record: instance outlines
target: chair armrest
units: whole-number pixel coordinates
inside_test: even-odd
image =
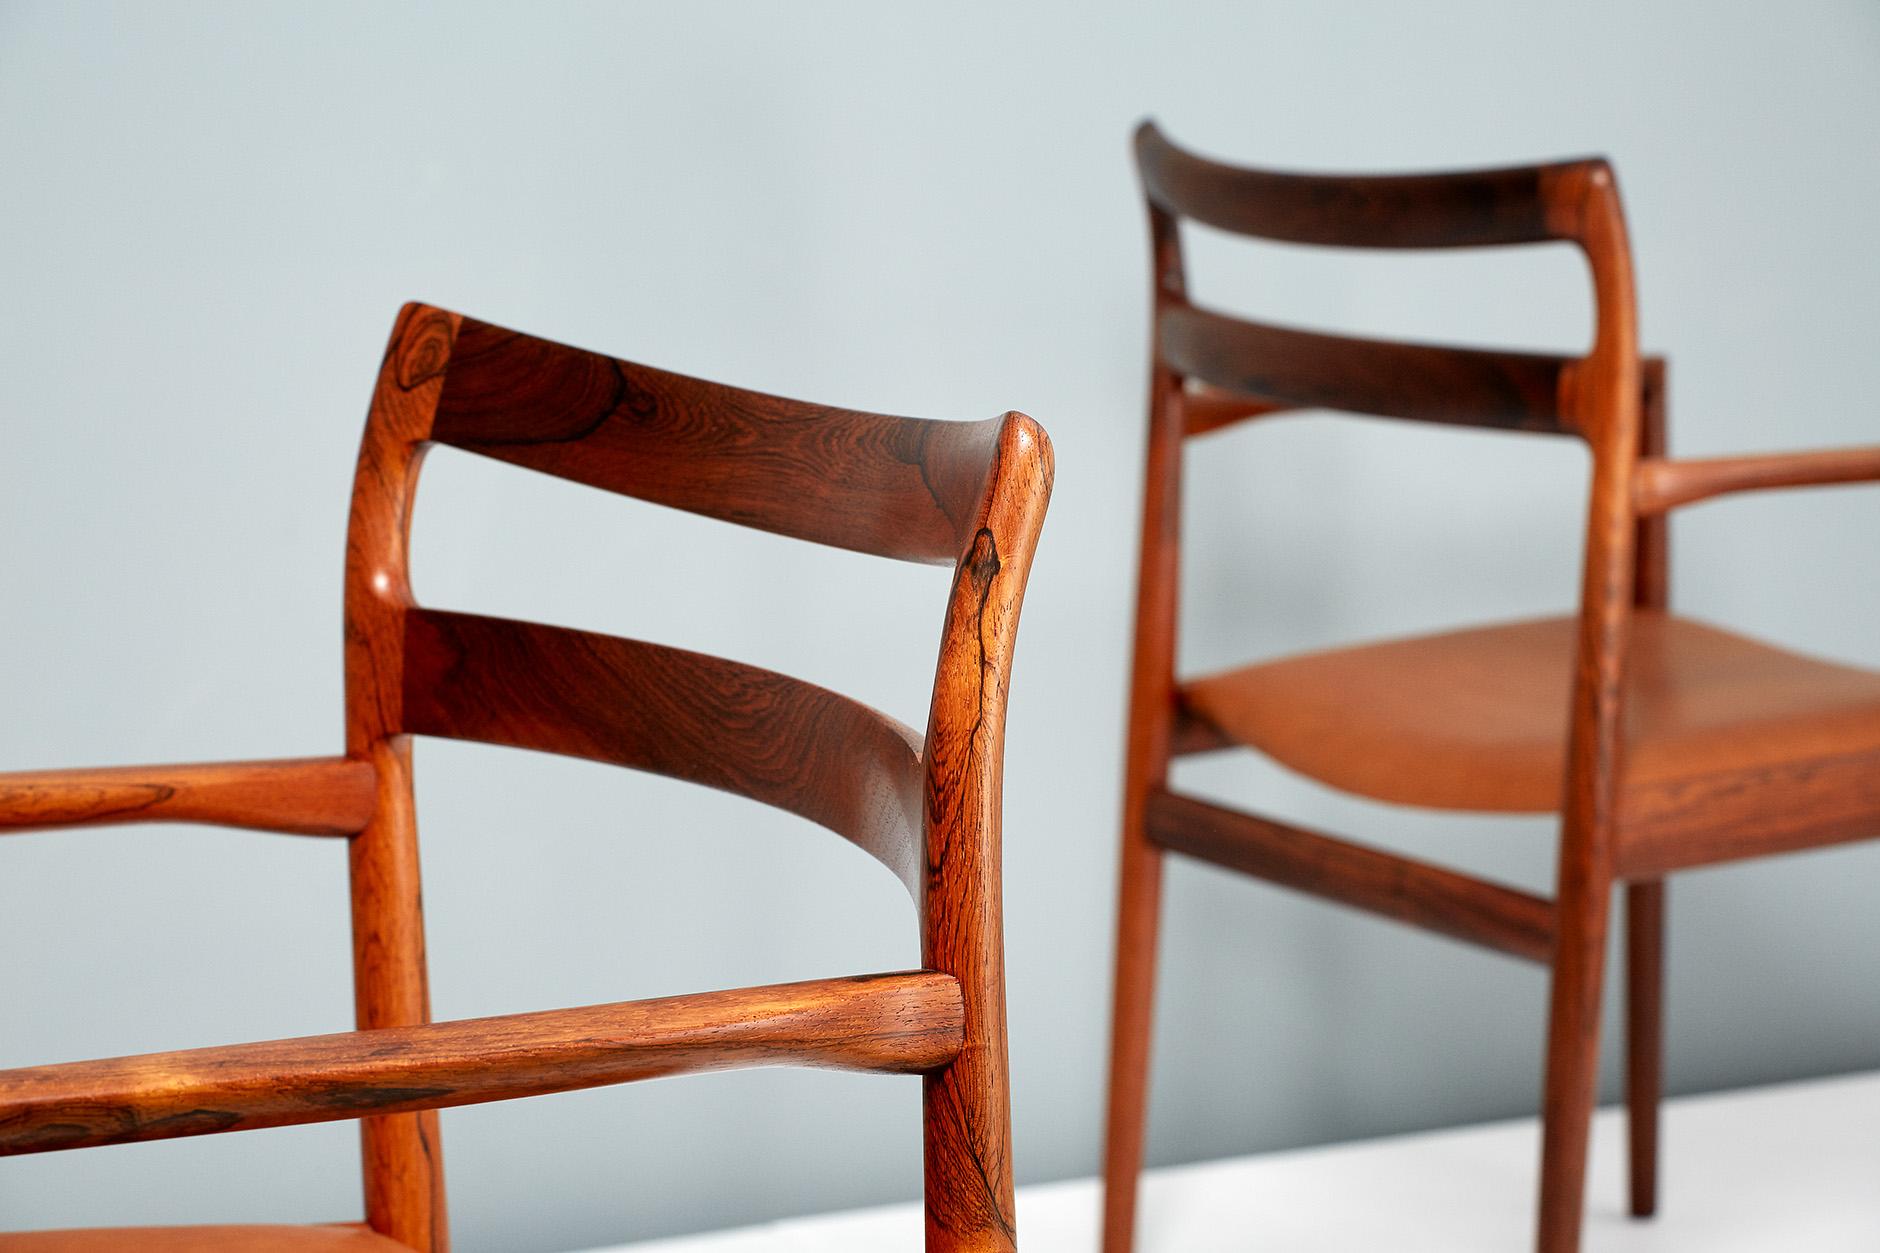
[[[781,1064],[905,1074],[933,1071],[950,1063],[962,1048],[964,1009],[956,979],[931,970],[732,990],[624,1003],[0,1071],[0,1156],[409,1112],[537,1095],[682,1073]]]
[[[0,834],[31,829],[153,821],[191,822],[310,835],[350,836],[361,831],[375,810],[376,772],[368,761],[333,757],[228,763],[88,769],[0,774]]]
[[[1754,490],[1880,481],[1880,445],[1854,448],[1688,460],[1650,457],[1640,459],[1634,482],[1634,501],[1639,514],[1653,515],[1723,494]]]

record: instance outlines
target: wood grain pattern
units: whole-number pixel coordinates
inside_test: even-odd
[[[106,768],[0,774],[0,832],[144,822],[188,822],[307,835],[349,836],[362,829],[370,817],[377,780],[369,763],[337,757],[196,765]]]
[[[459,1021],[0,1071],[7,1102],[0,1118],[0,1155],[134,1142],[451,1107],[700,1071],[782,1064],[912,1074],[947,1065],[961,1048],[963,1016],[959,987],[952,977],[925,971],[817,981]]]
[[[1793,487],[1880,482],[1880,446],[1704,459],[1671,460],[1656,456],[1640,460],[1634,492],[1635,506],[1641,514],[1655,514],[1726,494]]]
[[[1631,802],[1625,811],[1615,858],[1615,872],[1628,879],[1650,879],[1675,871],[1880,837],[1880,750],[1770,763],[1759,769],[1719,772],[1682,781],[1677,787],[1656,790]]]
[[[955,563],[982,496],[1003,419],[966,423],[911,419],[825,407],[730,387],[576,350],[466,318],[459,329],[430,437],[435,441],[624,494],[781,534],[890,557],[942,564]]]
[[[348,534],[345,585],[346,740],[349,754],[373,761],[380,780],[373,818],[348,848],[356,1023],[363,1029],[419,1026],[431,1020],[410,740],[403,727],[404,616],[414,603],[408,575],[408,543],[418,475],[459,321],[456,314],[409,304],[400,311],[376,384],[356,468]],[[365,1117],[360,1124],[365,1216],[371,1228],[423,1253],[448,1253],[449,1237],[440,1130],[435,1111]]]
[[[421,608],[407,615],[405,720],[409,731],[583,757],[672,776],[759,800],[816,821],[867,849],[915,891],[920,890],[921,736],[880,713],[840,695],[787,676],[684,650],[567,629]]]
[[[1011,1253],[1016,1245],[1003,943],[1002,810],[1005,719],[1021,607],[1055,472],[1053,450],[1041,427],[1023,415],[1011,414],[1001,423],[989,483],[957,558],[943,624],[924,747],[921,920],[923,964],[959,978],[965,1010],[964,1039],[957,1060],[923,1080],[925,1224],[928,1253]]]
[[[921,1073],[929,1253],[1009,1253],[1015,1247],[1003,968],[1000,829],[1005,710],[1020,607],[1053,476],[1050,443],[1034,421],[1016,412],[979,423],[940,423],[810,405],[612,360],[416,304],[401,312],[380,370],[355,475],[346,564],[346,759],[292,766],[263,795],[241,791],[254,767],[209,768],[139,817],[281,817],[345,828],[350,856],[357,1033],[0,1073],[0,1139],[14,1152],[340,1118],[360,1119],[366,1227],[281,1237],[279,1248],[391,1247],[445,1253],[449,1244],[436,1108],[687,1071],[777,1062]],[[412,773],[412,736],[445,735],[594,758],[721,787],[808,817],[852,839],[896,870],[917,901],[924,971],[430,1026]],[[953,565],[925,737],[836,693],[736,662],[589,633],[418,607],[409,584],[408,537],[423,453],[435,442],[724,520],[895,558]],[[117,815],[118,794],[58,792],[40,775],[15,780],[14,820],[100,820]],[[76,1232],[50,1248],[88,1249],[94,1233]]]

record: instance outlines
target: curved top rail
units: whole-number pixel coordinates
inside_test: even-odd
[[[1298,244],[1372,248],[1442,248],[1508,245],[1579,239],[1581,231],[1579,204],[1588,173],[1607,170],[1603,158],[1586,158],[1532,166],[1394,175],[1349,175],[1285,172],[1229,165],[1193,154],[1173,144],[1152,121],[1144,121],[1135,133],[1135,153],[1146,196],[1153,204],[1173,214],[1238,234]]]
[[[428,436],[438,442],[645,500],[784,535],[897,559],[951,565],[965,548],[996,452],[1003,419],[959,422],[906,418],[816,405],[706,381],[577,349],[464,317],[458,323]]]

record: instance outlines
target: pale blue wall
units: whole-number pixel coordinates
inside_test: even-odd
[[[1870,4],[1495,3],[984,5],[918,15],[885,5],[0,6],[0,768],[327,752],[338,746],[341,540],[354,446],[382,340],[400,301],[419,297],[550,336],[754,387],[873,408],[970,419],[1021,406],[1054,434],[1061,473],[1025,623],[1011,713],[1007,880],[1018,1169],[1026,1181],[1090,1173],[1098,1157],[1125,647],[1141,434],[1145,264],[1126,135],[1146,113],[1195,146],[1284,166],[1465,166],[1602,150],[1616,159],[1633,214],[1647,346],[1672,354],[1675,446],[1690,453],[1876,439],[1880,320],[1880,13]],[[585,764],[427,742],[419,762],[436,1012],[460,1016],[908,965],[917,957],[900,888],[839,840],[729,798]],[[1543,990],[1539,971],[1183,864],[1173,870],[1151,1156],[1164,1162],[1521,1113],[1535,1107]],[[1220,436],[1195,460],[1189,661],[1218,665],[1263,651],[1569,604],[1583,459],[1567,444],[1332,422]],[[132,829],[0,842],[0,1064],[340,1029],[349,1015],[342,855],[332,844],[198,830]],[[919,719],[945,573],[810,551],[447,454],[432,463],[418,521],[418,591],[430,601],[673,640],[801,673]],[[912,1082],[769,1072],[699,1079],[444,1114],[459,1249],[541,1251],[915,1195],[919,1182]],[[1672,892],[1670,1084],[1683,1090],[1880,1065],[1880,848],[1695,875]],[[1194,244],[1203,295],[1294,319],[1424,335],[1574,346],[1588,308],[1571,254],[1374,259]],[[1824,653],[1880,664],[1879,491],[1715,505],[1678,524],[1676,599],[1690,609]],[[351,1128],[332,1126],[0,1162],[0,1223],[342,1218],[357,1213]],[[1333,798],[1242,760],[1198,766],[1196,784],[1541,886],[1551,867],[1547,824],[1402,815]]]

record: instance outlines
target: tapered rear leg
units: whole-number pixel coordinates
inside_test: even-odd
[[[1659,879],[1629,884],[1626,891],[1627,959],[1627,1088],[1630,1172],[1630,1211],[1634,1217],[1650,1217],[1657,1207],[1657,1169],[1663,1058],[1663,944],[1665,883]]]
[[[1626,885],[1627,1085],[1630,1211],[1634,1217],[1651,1217],[1657,1205],[1657,1168],[1663,1057],[1663,945],[1665,881],[1661,878]],[[1665,513],[1638,521],[1634,603],[1639,607],[1662,610],[1668,608],[1669,521]],[[1644,456],[1664,456],[1667,451],[1665,362],[1659,359],[1644,362],[1639,452]]]
[[[1144,837],[1141,805],[1133,805],[1125,821],[1121,869],[1104,1173],[1103,1253],[1129,1253],[1133,1246],[1138,1184],[1143,1154],[1163,853]]]
[[[1004,1075],[1006,1063],[1002,1037],[995,1058],[989,1050],[974,1049],[944,1070],[924,1077],[923,1103],[925,1166],[925,1253],[1016,1253],[1016,1233],[1009,1139],[1009,1107]],[[997,1071],[1000,1082],[988,1082],[987,1070]]]
[[[1558,934],[1553,972],[1544,1097],[1538,1253],[1578,1253],[1583,1217],[1590,1124],[1596,1096],[1599,1022],[1611,889],[1610,875],[1601,867],[1593,866],[1562,874],[1558,902]]]

